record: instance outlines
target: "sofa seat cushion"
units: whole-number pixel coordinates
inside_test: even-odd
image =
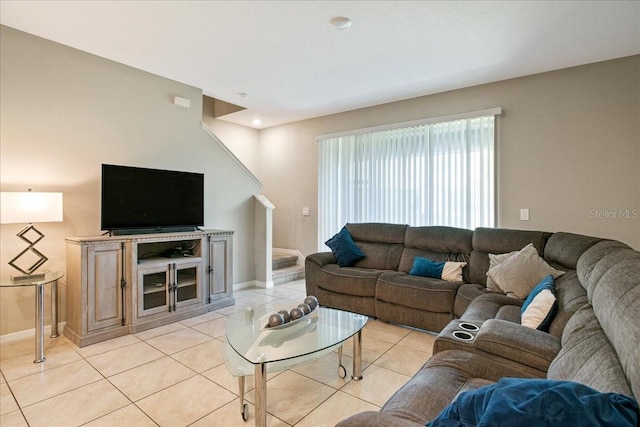
[[[489,295],[495,293],[490,291],[484,286],[479,284],[471,284],[467,283],[462,285],[458,290],[454,306],[454,313],[457,317],[461,317],[466,311],[472,301],[477,298],[483,295]]]
[[[523,301],[508,297],[504,295],[491,292],[487,292],[475,298],[469,305],[467,309],[460,318],[467,321],[481,325],[487,320],[497,318],[511,321],[519,323],[521,306]],[[459,292],[462,291],[465,286],[462,286]]]
[[[336,264],[330,264],[325,266],[317,272],[316,279],[318,288],[342,294],[361,296],[374,297],[376,290],[376,283],[379,276],[385,271],[379,270],[364,269],[353,267],[340,267]]]
[[[452,350],[439,353],[430,358],[416,374],[388,400],[381,410],[386,414],[414,422],[424,424],[434,418],[463,391],[472,390],[499,380],[503,376],[523,377],[532,378],[519,372],[518,364],[512,364],[507,361],[499,364],[493,363],[493,359],[489,356],[456,350]]]
[[[460,282],[450,282],[439,279],[418,276],[414,276],[398,272],[385,272],[379,276],[376,292],[376,298],[379,300],[399,305],[423,310],[431,312],[439,312],[452,313],[454,305],[457,289],[463,284]]]

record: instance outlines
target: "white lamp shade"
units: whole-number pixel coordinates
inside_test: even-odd
[[[63,194],[51,192],[0,192],[0,223],[4,224],[17,223],[61,222],[63,219]]]

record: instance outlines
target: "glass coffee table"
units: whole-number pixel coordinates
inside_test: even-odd
[[[266,426],[266,371],[272,372],[286,369],[295,365],[313,361],[338,348],[339,363],[338,370],[340,376],[344,378],[347,372],[342,364],[342,343],[353,336],[353,367],[352,380],[362,380],[361,361],[361,331],[367,321],[367,316],[335,309],[319,307],[311,313],[291,325],[274,329],[265,328],[269,315],[290,307],[276,306],[250,308],[236,313],[227,320],[226,328],[227,350],[225,363],[230,373],[239,378],[239,387],[241,414],[244,420],[248,420],[248,408],[244,401],[244,376],[255,374],[255,425],[261,427]]]

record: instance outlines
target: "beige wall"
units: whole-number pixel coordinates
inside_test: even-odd
[[[317,251],[317,150],[315,136],[379,125],[479,110],[494,107],[503,107],[504,115],[499,119],[498,172],[498,223],[499,227],[573,232],[621,240],[635,248],[640,249],[640,218],[597,218],[598,214],[608,216],[621,210],[640,212],[640,56],[620,59],[447,92],[299,122],[263,130],[260,135],[260,175],[264,185],[264,193],[274,204],[274,246],[301,250],[305,255]],[[530,208],[530,221],[519,221],[519,208]],[[311,206],[311,217],[302,217],[302,206]]]
[[[62,191],[64,195],[64,222],[37,224],[47,237],[37,245],[50,259],[45,266],[50,269],[65,269],[65,237],[100,234],[100,166],[105,163],[200,172],[205,174],[205,227],[234,230],[234,283],[254,280],[253,215],[253,194],[260,192],[259,186],[202,129],[202,93],[199,89],[153,75],[1,26],[0,44],[0,182],[2,191],[23,191],[31,187],[36,191]],[[0,334],[33,328],[33,290],[1,289],[0,294]],[[0,239],[0,276],[4,283],[14,271],[6,263],[23,248],[23,243],[15,236],[22,224],[2,225]],[[191,100],[191,109],[178,108],[172,104],[175,95]]]
[[[259,132],[258,130],[235,124],[211,117],[204,116],[202,120],[228,148],[243,164],[248,169],[259,179],[258,175],[259,163],[258,154]]]

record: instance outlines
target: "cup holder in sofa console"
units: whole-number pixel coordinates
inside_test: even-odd
[[[476,332],[479,330],[479,326],[478,326],[474,324],[465,322],[461,322],[458,326],[462,329],[466,331]]]
[[[470,342],[468,341],[473,341],[474,337],[471,333],[467,331],[457,330],[452,333],[452,336],[456,339],[461,341],[465,341]]]

